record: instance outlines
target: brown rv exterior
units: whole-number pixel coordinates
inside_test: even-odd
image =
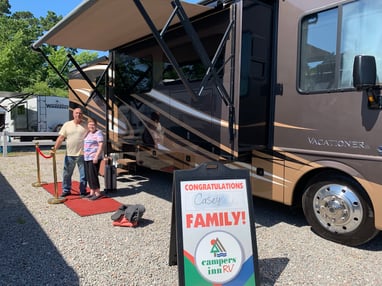
[[[221,5],[211,1],[199,5],[185,4],[189,17],[186,22],[178,21],[163,29],[168,9],[161,8],[153,21],[165,36],[157,35],[155,30],[142,29],[141,34],[127,24],[122,31],[115,28],[116,23],[127,17],[126,24],[134,17],[140,27],[150,23],[142,11],[134,9],[119,11],[118,7],[128,8],[134,4],[118,0],[119,5],[109,5],[116,17],[101,29],[110,28],[109,35],[70,34],[76,23],[88,24],[96,20],[90,15],[110,4],[105,0],[84,2],[72,16],[63,20],[61,33],[60,24],[36,43],[64,44],[81,49],[81,42],[92,48],[102,47],[110,50],[108,78],[100,90],[110,106],[105,117],[106,104],[99,100],[90,100],[88,109],[109,132],[113,152],[121,152],[124,156],[135,157],[137,164],[161,171],[171,172],[178,169],[193,168],[206,161],[221,161],[233,168],[249,169],[253,194],[288,205],[302,206],[305,215],[315,232],[328,239],[348,245],[359,245],[372,239],[382,228],[382,177],[378,174],[382,158],[379,151],[382,123],[378,118],[382,107],[369,102],[373,96],[378,103],[378,85],[353,88],[353,59],[359,54],[369,54],[377,59],[377,74],[382,68],[378,49],[362,43],[372,43],[357,21],[362,18],[361,9],[370,23],[378,23],[382,17],[382,6],[378,1],[288,0],[283,1],[249,0],[226,2]],[[145,143],[142,137],[143,131],[154,124],[149,115],[154,112],[160,115],[162,141],[155,148]],[[70,84],[84,103],[93,90],[74,71],[70,76]],[[140,1],[151,16],[157,5],[170,5],[168,0],[146,1]],[[72,104],[81,104],[74,92],[69,92]],[[87,72],[98,68],[102,63],[96,63],[88,67]],[[357,41],[351,37],[357,32],[363,35]]]

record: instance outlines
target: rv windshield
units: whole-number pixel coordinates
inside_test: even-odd
[[[301,26],[300,66],[299,89],[303,92],[315,92],[337,90],[349,89],[353,88],[352,79],[352,71],[354,58],[356,55],[363,54],[373,55],[377,60],[377,70],[382,71],[382,61],[380,56],[378,56],[379,50],[382,43],[382,31],[378,29],[374,29],[372,34],[370,31],[371,27],[380,27],[382,24],[382,7],[378,1],[364,0],[366,1],[357,1],[342,5],[332,9],[310,15],[303,18]],[[341,26],[341,30],[336,28]]]

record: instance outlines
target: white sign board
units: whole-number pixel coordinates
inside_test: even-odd
[[[255,234],[255,225],[253,221],[253,214],[252,197],[249,184],[249,173],[245,170],[232,170],[220,164],[214,163],[209,163],[192,170],[178,171],[174,174],[173,212],[173,220],[175,218],[177,246],[177,263],[179,267],[179,285],[256,285],[257,277],[257,252]]]

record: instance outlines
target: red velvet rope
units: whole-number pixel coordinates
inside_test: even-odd
[[[42,153],[39,147],[36,146],[36,149],[39,154],[46,159],[52,158],[53,155],[48,156]]]

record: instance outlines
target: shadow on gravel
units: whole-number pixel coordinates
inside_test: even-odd
[[[17,195],[4,176],[0,172],[0,184],[1,188],[0,193],[0,251],[1,255],[0,264],[0,277],[1,285],[79,285],[79,280],[72,268],[67,265],[56,248],[49,239],[31,214]]]
[[[382,251],[382,232],[380,232],[374,239],[365,244],[358,247],[356,247],[363,250],[374,251]]]
[[[268,259],[262,259],[258,261],[259,266],[260,280],[260,284],[263,286],[270,285],[274,285],[278,279],[281,274],[289,263],[289,259],[287,258],[272,258]]]
[[[255,222],[263,226],[268,227],[275,225],[282,222],[299,227],[307,226],[307,223],[303,214],[302,210],[294,208],[275,202],[257,197],[253,197],[253,203],[255,215]]]
[[[117,178],[117,190],[113,192],[109,192],[108,195],[110,197],[123,196],[128,196],[136,194],[142,192],[148,193],[159,198],[169,201],[171,201],[172,191],[172,182],[173,174],[156,171],[144,168],[139,168],[136,174],[127,175],[121,176]]]

